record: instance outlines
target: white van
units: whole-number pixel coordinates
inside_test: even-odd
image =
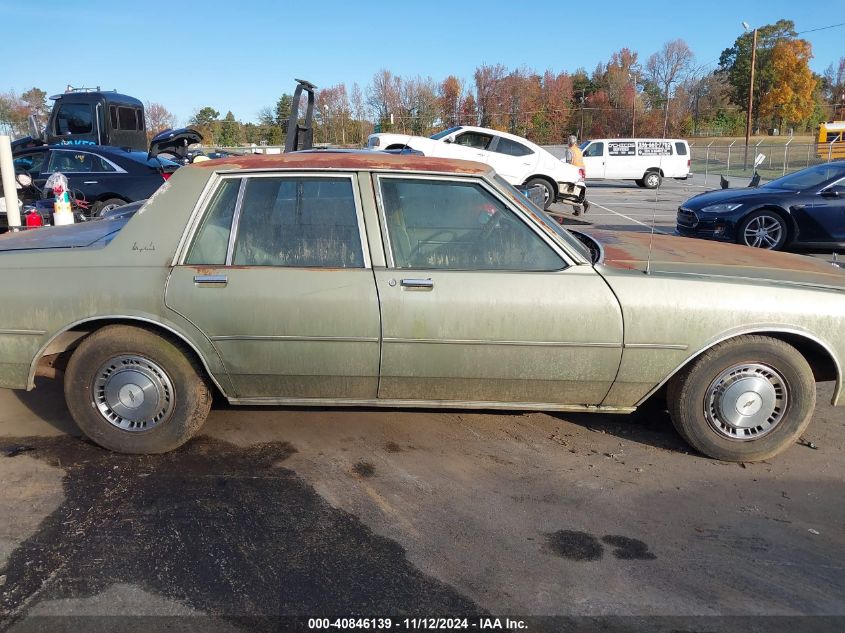
[[[689,177],[691,158],[689,144],[684,139],[597,139],[587,141],[581,144],[585,166],[587,180],[611,179],[634,180],[638,186],[653,189],[658,187],[664,177],[668,178],[685,179]]]

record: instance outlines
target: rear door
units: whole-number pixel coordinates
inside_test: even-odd
[[[234,385],[236,398],[246,402],[311,400],[315,399],[368,400],[377,396],[380,327],[378,299],[364,235],[360,199],[354,174],[258,174],[220,179],[190,246],[178,265],[173,268],[166,292],[166,306],[196,324],[213,342]]]
[[[802,229],[801,238],[811,241],[845,243],[845,179],[824,188],[821,192],[815,194],[809,218],[810,222],[806,223],[806,227]]]
[[[60,172],[66,176],[71,192],[78,198],[82,198],[89,202],[95,201],[112,192],[115,178],[125,175],[126,171],[111,161],[93,153],[80,150],[66,149],[52,149],[46,172],[50,174]]]
[[[583,151],[583,156],[585,167],[586,179],[600,179],[605,178],[606,168],[605,143],[602,141],[593,141]]]
[[[496,136],[491,143],[488,162],[496,171],[512,184],[522,184],[531,175],[535,174],[539,157],[536,152],[524,144],[504,137]]]

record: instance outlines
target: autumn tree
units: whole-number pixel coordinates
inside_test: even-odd
[[[673,86],[683,80],[692,63],[694,56],[688,45],[681,39],[677,39],[664,44],[660,51],[650,56],[646,64],[646,74],[649,80],[661,89],[664,102],[663,107],[664,113],[663,136],[666,137],[669,119],[669,102]]]
[[[845,57],[841,57],[836,65],[832,63],[825,71],[823,78],[823,96],[832,107],[833,113],[833,118],[845,119]]]
[[[366,100],[372,111],[375,121],[381,125],[383,130],[387,131],[390,121],[391,114],[397,114],[399,107],[399,98],[401,87],[401,79],[388,70],[382,69],[374,75],[372,84],[368,87]]]
[[[475,89],[475,103],[480,124],[484,127],[490,127],[502,107],[502,97],[500,93],[502,81],[506,73],[506,68],[501,64],[494,65],[481,65],[474,71]]]
[[[812,57],[811,45],[803,39],[780,40],[773,48],[770,61],[773,78],[772,87],[760,97],[759,114],[761,118],[779,119],[784,124],[796,124],[805,120],[812,114],[814,107],[813,93],[817,85],[817,81],[809,67],[809,62]]]
[[[145,114],[146,130],[148,141],[157,134],[167,129],[173,129],[176,125],[175,120],[175,116],[171,113],[161,104],[154,102],[147,102],[145,105]]]
[[[31,115],[35,115],[41,124],[46,123],[50,113],[51,108],[47,102],[47,93],[39,88],[34,87],[21,94],[21,99],[27,111],[27,116]]]
[[[462,81],[453,75],[450,75],[441,82],[438,88],[438,102],[440,113],[440,118],[445,127],[452,127],[458,124],[460,116],[460,111],[462,103],[463,89]]]
[[[228,111],[224,118],[219,125],[219,134],[217,140],[217,144],[226,147],[233,147],[239,145],[241,141],[241,127],[235,118],[232,112]]]

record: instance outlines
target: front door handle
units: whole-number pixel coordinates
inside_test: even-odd
[[[226,275],[196,275],[193,280],[196,287],[224,287],[228,284],[228,279]]]
[[[98,184],[98,181],[84,181],[83,184]]]
[[[432,279],[407,278],[409,279],[402,279],[400,283],[402,287],[413,288],[433,289],[434,283]]]

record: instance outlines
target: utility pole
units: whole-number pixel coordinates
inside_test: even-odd
[[[583,87],[581,90],[581,97],[580,102],[581,106],[580,119],[579,135],[578,136],[579,141],[583,141],[584,116],[585,89]]]
[[[749,93],[747,113],[744,159],[744,171],[748,166],[748,153],[752,121],[752,108],[753,102],[754,82],[756,59],[757,33],[757,27],[753,31],[753,37],[751,63],[750,78]]]
[[[637,85],[637,73],[633,73],[633,78],[632,106],[632,128],[631,137],[635,139],[636,107]]]

